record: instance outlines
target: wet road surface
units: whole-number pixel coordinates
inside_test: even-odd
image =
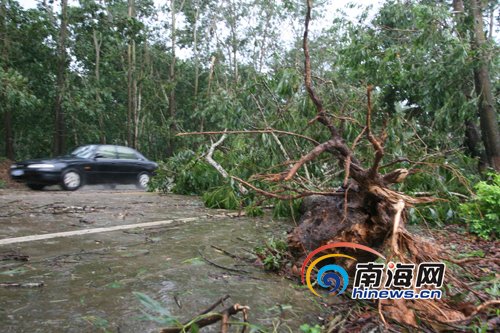
[[[55,187],[39,192],[27,190],[0,190],[0,258],[16,253],[29,256],[29,261],[0,261],[0,283],[44,283],[40,288],[0,288],[0,332],[154,332],[165,326],[154,322],[137,320],[142,315],[140,301],[131,293],[141,292],[160,302],[182,321],[194,317],[228,293],[232,297],[225,302],[226,306],[236,303],[250,307],[249,322],[271,328],[278,323],[281,312],[276,304],[280,303],[284,307],[285,319],[280,332],[298,332],[302,323],[314,323],[322,307],[307,289],[295,289],[296,283],[265,272],[245,261],[236,261],[213,247],[214,245],[242,257],[255,258],[248,251],[268,237],[292,228],[293,222],[263,218],[233,218],[226,216],[234,212],[206,209],[197,197],[192,197],[142,192],[124,186],[112,191],[104,191],[101,186],[87,187],[75,192],[64,192]],[[250,271],[250,274],[225,270],[203,262],[198,249],[210,260],[222,266]],[[21,237],[47,235],[49,238],[18,242]],[[220,325],[213,325],[202,332],[218,332]],[[161,221],[154,226],[136,225],[156,221]],[[99,229],[98,233],[87,234],[81,231]],[[71,236],[53,236],[61,233],[71,233]],[[233,326],[230,331],[237,332]]]

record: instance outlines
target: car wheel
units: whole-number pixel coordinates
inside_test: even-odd
[[[138,175],[136,183],[136,187],[139,189],[147,189],[147,185],[150,180],[150,176],[149,173],[145,172],[143,172]]]
[[[71,191],[77,190],[82,184],[82,179],[81,175],[77,170],[73,169],[69,169],[65,171],[64,171],[62,175],[62,180],[61,185],[64,190]]]
[[[37,184],[25,184],[32,190],[39,191],[44,190],[42,189],[46,186],[45,185]]]

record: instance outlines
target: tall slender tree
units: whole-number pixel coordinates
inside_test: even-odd
[[[127,146],[133,146],[132,135],[132,122],[133,110],[135,107],[135,103],[133,91],[133,77],[134,65],[133,60],[135,60],[135,55],[132,54],[135,53],[135,43],[131,33],[129,37],[127,48],[127,73],[128,71],[127,80]],[[132,22],[132,17],[135,17],[135,0],[128,0],[128,14],[129,22]]]
[[[68,13],[67,9],[68,5],[68,0],[61,0],[61,16],[59,41],[58,46],[59,50],[58,55],[57,89],[57,93],[55,103],[55,115],[53,144],[54,144],[53,152],[55,156],[65,153],[66,148],[66,129],[65,110],[63,106],[63,103],[65,91],[65,75],[67,58],[66,45],[68,22]]]
[[[171,87],[169,99],[170,130],[169,151],[169,156],[173,155],[174,150],[175,146],[174,134],[177,129],[175,109],[175,83],[176,79],[175,74],[175,68],[176,54],[175,50],[176,46],[176,15],[175,0],[171,0],[171,48],[172,58],[170,64],[170,71],[169,76]],[[178,11],[181,12],[185,2],[185,0],[183,0]]]
[[[9,73],[9,68],[7,64],[10,52],[10,37],[7,20],[6,18],[7,14],[7,10],[5,2],[1,2],[0,5],[0,35],[3,41],[2,49],[1,54],[1,61],[4,68],[3,70],[5,73]],[[5,138],[5,156],[13,161],[14,158],[14,153],[12,132],[11,113],[11,106],[8,102],[4,102],[3,109],[4,107],[4,116]],[[4,101],[8,100],[7,99],[4,92],[0,94],[0,95]]]
[[[478,108],[480,119],[480,126],[482,134],[482,140],[484,144],[488,161],[491,166],[498,172],[500,172],[500,134],[496,112],[495,101],[492,91],[491,84],[491,80],[488,69],[490,62],[488,53],[486,50],[487,42],[485,33],[482,13],[484,4],[484,0],[470,0],[469,13],[470,17],[473,18],[473,44],[478,55],[478,59],[474,68],[474,72],[475,90],[478,97]]]

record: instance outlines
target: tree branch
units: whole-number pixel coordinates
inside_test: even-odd
[[[244,312],[250,308],[236,304],[218,313],[214,314],[198,320],[192,324],[195,324],[200,328],[213,324],[221,320],[225,317],[228,317],[237,313],[241,311]],[[190,332],[190,330],[192,325],[183,328],[179,327],[170,328],[166,328],[161,331],[161,333],[173,333]],[[245,317],[246,319],[246,314]]]
[[[316,146],[317,146],[321,143],[313,139],[306,136],[290,132],[283,131],[271,129],[266,129],[268,130],[263,130],[241,131],[209,131],[205,132],[185,133],[179,133],[175,136],[197,135],[201,135],[222,134],[241,134],[262,133],[279,133],[302,138],[311,142]]]
[[[276,194],[276,193],[265,191],[261,189],[257,188],[246,182],[236,177],[232,176],[231,177],[262,195],[275,198],[281,200],[294,200],[296,199],[313,195],[336,196],[343,196],[344,194],[345,193],[337,192],[323,192],[309,191],[305,191],[299,194],[295,195],[281,196]]]
[[[373,86],[367,86],[367,96],[368,100],[367,105],[367,121],[366,119],[367,136],[374,149],[376,154],[375,156],[375,160],[371,168],[369,169],[368,174],[369,178],[373,180],[377,177],[380,163],[385,154],[380,142],[375,139],[371,132],[371,113],[372,109],[371,100],[371,91],[373,90]]]
[[[307,41],[309,24],[311,17],[311,0],[307,0],[307,10],[303,42],[303,46],[305,58],[304,64],[305,66],[304,70],[305,72],[305,83],[306,89],[308,93],[316,107],[318,111],[318,121],[324,125],[329,128],[332,138],[338,137],[338,131],[332,121],[328,118],[324,109],[323,104],[321,100],[314,91],[311,86],[311,75],[310,56],[308,48],[308,39]]]

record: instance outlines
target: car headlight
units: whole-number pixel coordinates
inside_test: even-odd
[[[12,169],[14,169],[18,167],[16,166],[18,165],[14,164],[9,167]]]
[[[29,167],[27,168],[52,168],[55,166],[51,164],[32,164],[27,166]]]

